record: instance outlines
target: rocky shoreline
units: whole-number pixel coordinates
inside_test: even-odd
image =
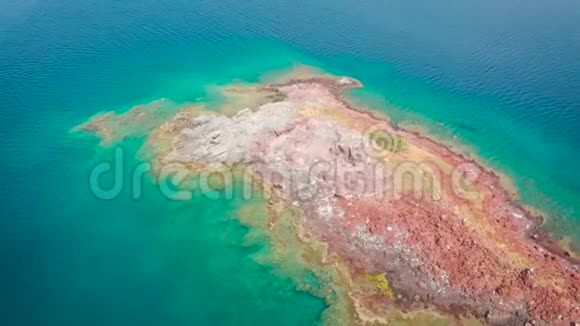
[[[539,232],[540,220],[514,201],[509,192],[501,186],[499,176],[475,161],[458,154],[453,149],[417,132],[397,128],[367,112],[360,112],[340,95],[344,88],[361,86],[359,82],[350,78],[312,77],[258,86],[255,91],[265,94],[268,103],[245,109],[231,116],[196,110],[182,110],[154,131],[149,146],[161,148],[156,155],[157,166],[179,165],[196,173],[241,170],[247,181],[258,182],[272,194],[270,201],[277,200],[300,212],[300,218],[293,222],[300,226],[302,240],[325,244],[324,260],[336,258],[349,277],[347,293],[354,305],[357,322],[384,320],[385,312],[393,307],[407,311],[435,309],[455,320],[475,315],[482,323],[504,325],[569,325],[580,320],[580,277],[578,260],[574,255],[562,249],[546,235]],[[102,130],[102,126],[89,122],[83,130]]]

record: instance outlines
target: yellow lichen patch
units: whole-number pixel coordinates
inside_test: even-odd
[[[538,268],[540,269],[535,270],[531,278],[532,281],[536,287],[542,287],[548,289],[552,289],[556,292],[560,294],[565,294],[566,289],[569,285],[562,275],[557,273],[556,274],[554,270]]]
[[[345,127],[363,132],[364,132],[367,127],[365,122],[359,119],[354,119],[350,112],[341,110],[331,106],[322,106],[314,104],[306,105],[301,108],[299,112],[302,116],[307,117],[315,117],[326,118],[330,119],[334,122],[343,127]]]
[[[333,107],[323,106],[312,104],[310,105],[306,105],[301,108],[299,112],[302,116],[307,117],[325,117],[330,118],[336,122],[341,123],[347,123],[351,121],[349,116]]]
[[[381,273],[382,274],[367,274],[364,278],[369,281],[373,283],[376,287],[380,289],[386,293],[388,297],[392,300],[394,299],[394,294],[387,279],[385,275]]]
[[[404,313],[398,310],[394,309],[388,314],[388,316],[382,325],[419,326],[426,325],[435,326],[458,325],[471,326],[482,325],[482,322],[472,317],[464,317],[454,320],[435,311],[430,309],[423,309]]]

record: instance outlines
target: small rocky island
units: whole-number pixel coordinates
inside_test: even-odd
[[[147,140],[157,172],[168,166],[177,166],[194,176],[211,172],[214,177],[232,172],[246,184],[255,185],[267,193],[268,223],[264,226],[272,231],[272,238],[276,243],[276,225],[287,223],[304,248],[304,263],[313,270],[332,269],[338,274],[326,294],[330,305],[349,316],[337,317],[329,324],[377,324],[416,323],[443,319],[452,324],[535,325],[569,325],[580,320],[580,275],[576,255],[558,246],[538,230],[541,221],[519,204],[497,174],[445,145],[417,132],[395,127],[386,120],[366,111],[354,108],[341,93],[345,88],[360,87],[358,81],[345,77],[310,76],[228,90],[232,96],[242,100],[239,109],[209,110],[196,105],[186,105],[152,130]],[[79,128],[95,132],[103,138],[114,138],[115,130],[128,125],[147,125],[151,108],[139,107],[122,115],[97,116]],[[228,187],[228,178],[223,177],[220,187]]]

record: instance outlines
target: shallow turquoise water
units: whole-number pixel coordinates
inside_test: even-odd
[[[120,325],[263,324],[314,325],[326,305],[323,300],[297,290],[292,281],[272,271],[274,267],[256,263],[252,256],[269,248],[266,239],[249,244],[243,240],[247,230],[234,219],[237,202],[200,200],[184,203],[167,202],[154,189],[144,190],[144,199],[134,202],[126,189],[118,199],[109,202],[96,199],[88,190],[88,172],[99,160],[111,160],[113,148],[100,148],[95,139],[69,134],[69,130],[100,110],[122,110],[163,97],[182,103],[204,97],[204,85],[228,83],[236,78],[252,81],[269,70],[286,68],[297,62],[319,66],[326,70],[359,78],[368,88],[354,93],[392,115],[395,122],[424,123],[437,135],[450,139],[454,134],[491,165],[513,177],[522,192],[523,200],[551,212],[552,222],[548,227],[578,238],[580,218],[580,177],[574,168],[580,157],[580,28],[580,5],[572,0],[542,1],[406,1],[243,1],[83,1],[57,0],[49,2],[26,1],[0,3],[0,140],[2,212],[0,226],[0,323],[8,325]],[[130,154],[137,150],[139,138],[123,143]],[[138,164],[129,154],[127,164]]]

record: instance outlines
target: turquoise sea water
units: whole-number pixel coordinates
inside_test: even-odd
[[[580,239],[580,176],[577,172],[580,142],[580,5],[575,1],[506,0],[382,1],[325,0],[313,1],[187,1],[177,0],[115,1],[0,1],[0,192],[2,203],[0,222],[0,325],[146,325],[255,324],[316,325],[326,304],[322,299],[299,290],[292,280],[275,271],[275,266],[255,262],[255,256],[269,249],[267,239],[246,240],[248,230],[235,219],[238,202],[197,198],[189,202],[167,202],[147,181],[143,199],[134,202],[127,188],[115,201],[97,200],[88,189],[89,170],[101,160],[112,160],[114,148],[101,148],[93,137],[69,133],[70,129],[102,110],[124,111],[134,105],[166,97],[178,103],[204,98],[205,85],[228,83],[237,78],[255,82],[263,73],[303,63],[360,79],[368,87],[352,95],[388,113],[396,123],[422,123],[438,136],[451,140],[454,135],[492,166],[514,178],[525,202],[547,210],[552,218],[547,228]],[[123,141],[128,167],[139,163],[134,157],[142,139]]]

